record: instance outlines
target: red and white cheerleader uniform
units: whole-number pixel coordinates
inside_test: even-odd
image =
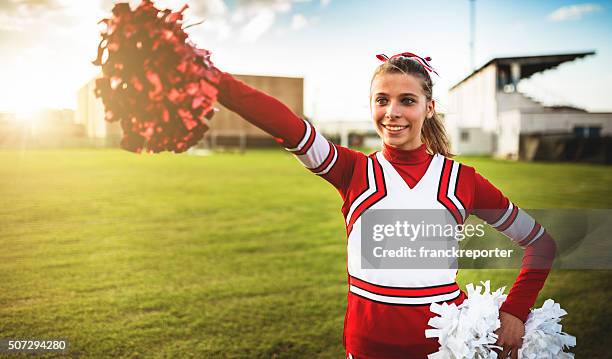
[[[369,270],[361,268],[360,216],[368,209],[441,209],[449,211],[455,223],[463,223],[470,214],[475,214],[525,248],[521,271],[501,309],[525,321],[529,311],[544,283],[554,256],[555,243],[545,230],[526,213],[510,201],[495,187],[472,168],[438,154],[428,154],[425,145],[413,150],[407,151],[384,145],[382,151],[367,155],[332,143],[319,134],[311,124],[299,118],[286,106],[274,98],[224,73],[219,84],[219,101],[226,107],[273,136],[306,167],[332,184],[339,192],[344,202],[341,210],[344,216],[347,233],[348,304],[345,318],[343,342],[347,356],[357,359],[366,358],[423,358],[439,349],[437,340],[425,338],[424,333],[429,319],[435,315],[428,309],[432,302],[460,303],[466,298],[455,281],[457,271],[453,269],[383,269]]]

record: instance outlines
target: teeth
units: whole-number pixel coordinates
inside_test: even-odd
[[[396,126],[382,125],[386,128],[393,131],[398,131],[408,127],[409,126]]]

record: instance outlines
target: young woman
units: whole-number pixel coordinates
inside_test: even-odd
[[[541,226],[509,200],[495,187],[472,168],[450,159],[449,142],[442,123],[436,114],[430,74],[433,70],[427,60],[411,53],[402,53],[389,58],[383,55],[377,57],[384,62],[375,70],[371,83],[370,104],[373,124],[383,143],[382,151],[367,155],[335,144],[327,140],[309,123],[299,118],[281,102],[237,80],[227,73],[222,74],[219,90],[219,102],[276,138],[279,143],[295,155],[304,166],[330,183],[338,190],[344,202],[342,207],[347,233],[348,304],[345,318],[343,343],[349,358],[424,358],[438,349],[437,340],[425,338],[424,333],[429,319],[435,315],[428,310],[432,302],[461,303],[466,297],[455,282],[457,270],[363,269],[360,264],[361,237],[360,222],[364,211],[374,209],[437,209],[447,211],[455,224],[462,224],[470,214],[474,214],[509,237],[525,249],[520,273],[501,309],[498,344],[504,348],[501,357],[516,356],[521,344],[526,317],[544,283],[554,256],[555,244]]]

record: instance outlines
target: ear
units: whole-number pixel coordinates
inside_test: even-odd
[[[435,100],[431,99],[433,100],[428,101],[426,107],[427,105],[426,111],[427,109],[427,119],[431,118],[434,115],[435,111]]]

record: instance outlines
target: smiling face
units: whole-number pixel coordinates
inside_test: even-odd
[[[427,100],[422,87],[422,80],[415,76],[402,73],[380,73],[372,80],[370,105],[372,118],[377,132],[385,144],[404,150],[410,150],[418,148],[422,144],[421,131],[424,120],[433,116],[435,105],[434,100]]]

